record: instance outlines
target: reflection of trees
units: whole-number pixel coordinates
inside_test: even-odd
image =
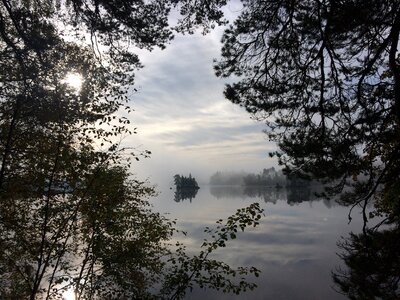
[[[131,297],[135,295],[145,295],[146,290],[152,285],[148,275],[158,277],[163,265],[161,261],[154,260],[154,254],[169,253],[162,243],[170,236],[170,226],[163,218],[149,210],[145,201],[141,199],[145,193],[150,193],[140,182],[128,180],[125,169],[116,167],[111,169],[99,168],[95,171],[95,181],[90,174],[87,181],[82,177],[85,187],[68,195],[56,194],[50,196],[51,204],[46,210],[47,198],[18,198],[1,205],[2,213],[0,243],[3,250],[0,259],[1,280],[0,295],[5,298],[9,295],[16,299],[35,299],[39,296],[51,300],[71,286],[78,294],[89,298],[94,297],[107,298],[111,291],[122,296]],[[96,289],[92,290],[92,283],[96,283]],[[113,289],[108,288],[112,282]]]
[[[119,145],[123,137],[135,132],[124,112],[130,112],[128,103],[134,79],[134,71],[141,66],[137,56],[129,49],[138,47],[150,49],[157,45],[161,47],[171,38],[171,30],[166,22],[172,3],[156,1],[15,1],[3,0],[0,5],[0,245],[0,299],[59,299],[66,290],[74,291],[77,299],[117,299],[182,298],[186,290],[193,282],[235,293],[255,286],[246,282],[237,283],[230,280],[236,272],[221,262],[207,260],[207,255],[232,236],[222,233],[211,240],[209,250],[205,249],[196,257],[188,257],[180,246],[177,252],[172,251],[168,242],[175,231],[173,223],[151,210],[147,198],[155,192],[142,182],[133,179],[128,172],[132,159],[138,160],[138,151],[126,151]],[[254,205],[225,226],[230,233],[236,224],[254,224],[260,209]],[[82,76],[81,88],[75,88],[65,80],[73,74]],[[173,267],[165,262],[177,258]],[[209,17],[204,14],[199,22]]]
[[[386,209],[388,204],[399,203],[400,177],[400,166],[398,158],[400,154],[400,69],[398,64],[400,29],[400,17],[398,1],[293,1],[259,0],[247,1],[236,22],[224,33],[221,59],[215,65],[216,75],[224,78],[242,74],[235,82],[227,85],[224,94],[233,103],[242,106],[257,119],[271,127],[264,131],[270,140],[278,143],[279,150],[273,153],[285,167],[285,174],[295,174],[329,183],[328,193],[335,196],[346,190],[353,195],[340,199],[350,205],[367,205],[372,199]],[[375,34],[376,27],[383,34]],[[369,218],[363,215],[364,222]]]
[[[177,202],[182,202],[187,199],[189,199],[191,203],[193,199],[196,197],[199,187],[197,182],[196,179],[189,174],[189,177],[182,176],[178,174],[174,176],[174,183],[176,187],[176,190],[174,196],[174,200]]]
[[[247,197],[254,198],[261,198],[266,202],[270,202],[275,203],[279,200],[283,200],[286,199],[286,190],[283,188],[273,188],[253,186],[245,186],[247,187],[239,186],[210,186],[210,192],[214,197],[219,198],[241,198],[243,199]]]
[[[171,249],[168,241],[174,232],[173,223],[151,210],[144,196],[152,193],[152,189],[145,187],[142,182],[131,180],[123,167],[97,168],[94,176],[82,177],[82,187],[68,194],[51,194],[51,206],[47,212],[43,208],[46,198],[21,198],[6,202],[0,202],[0,246],[2,250],[0,254],[0,299],[59,299],[66,290],[74,291],[79,299],[180,299],[184,297],[186,290],[196,284],[213,288],[222,288],[227,292],[237,292],[248,289],[253,289],[256,285],[243,281],[237,282],[233,278],[236,271],[224,263],[206,258],[210,253],[234,237],[234,231],[238,226],[257,225],[261,210],[257,204],[241,210],[224,224],[220,221],[218,225],[221,232],[214,232],[211,240],[205,242],[210,246],[201,250],[197,256],[189,257],[185,252],[185,248],[179,244],[176,252]],[[259,272],[253,268],[240,269],[243,274]],[[166,260],[173,261],[173,265],[164,263]],[[47,217],[46,229],[42,224]]]
[[[196,196],[198,191],[198,188],[185,187],[181,187],[183,188],[176,189],[174,196],[174,200],[177,202],[182,202],[187,199],[189,199],[190,203]]]
[[[285,189],[279,188],[273,188],[253,187],[246,187],[244,190],[244,195],[254,198],[256,197],[261,198],[267,203],[268,202],[274,203],[274,204],[279,200],[285,199]]]
[[[210,186],[210,194],[217,198],[217,199],[224,198],[244,198],[244,193],[243,189],[245,189],[241,186],[236,186]]]
[[[341,292],[346,295],[351,299],[400,299],[400,288],[399,284],[400,278],[400,228],[398,224],[395,227],[381,230],[367,230],[362,234],[355,234],[351,233],[349,237],[343,240],[338,246],[343,250],[340,256],[346,265],[347,269],[339,269],[334,272],[333,277],[335,284],[339,287]]]
[[[292,187],[287,187],[287,203],[291,205],[298,203],[299,203],[312,200],[313,195],[311,191],[310,186],[303,186],[305,187],[298,186],[294,186]]]
[[[253,198],[262,198],[266,203],[270,202],[275,204],[278,201],[286,201],[290,205],[307,201],[323,200],[326,207],[331,207],[332,203],[329,200],[317,197],[316,193],[320,187],[318,186],[307,185],[305,186],[289,186],[285,188],[262,187],[254,186],[210,186],[210,194],[217,198],[244,198],[248,197]]]

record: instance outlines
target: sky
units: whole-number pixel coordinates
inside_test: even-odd
[[[131,105],[135,110],[130,117],[138,133],[124,142],[141,150],[148,150],[152,152],[151,158],[145,159],[134,165],[134,172],[141,178],[147,178],[153,183],[171,180],[174,174],[188,175],[190,173],[201,182],[208,182],[209,176],[217,171],[239,171],[260,172],[263,168],[277,165],[276,160],[269,157],[268,153],[276,149],[275,144],[268,141],[267,136],[261,131],[267,128],[261,123],[256,121],[242,108],[226,100],[223,95],[224,86],[227,81],[216,77],[213,71],[213,59],[219,59],[223,28],[219,28],[205,36],[199,33],[191,35],[178,35],[165,50],[156,49],[151,52],[140,52],[139,57],[145,67],[136,73],[136,92],[131,95]]]

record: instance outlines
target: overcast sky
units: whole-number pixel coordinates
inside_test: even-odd
[[[205,36],[200,34],[177,36],[165,50],[157,49],[151,52],[140,53],[140,58],[145,67],[137,73],[135,88],[139,91],[131,96],[132,106],[135,110],[131,116],[133,122],[138,129],[138,134],[129,139],[126,143],[150,150],[152,154],[151,158],[143,160],[135,165],[135,171],[141,178],[148,177],[154,183],[167,180],[176,173],[183,174],[191,173],[203,182],[207,182],[210,175],[216,171],[260,171],[265,167],[276,166],[276,160],[268,157],[268,153],[275,149],[275,145],[269,142],[262,130],[266,128],[261,124],[251,119],[249,114],[243,109],[225,99],[223,93],[225,80],[215,77],[211,62],[220,55],[222,27]]]

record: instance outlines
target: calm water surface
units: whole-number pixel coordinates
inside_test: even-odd
[[[188,232],[187,238],[182,237],[189,250],[198,252],[205,236],[203,231],[205,226],[213,226],[216,220],[227,217],[235,213],[236,209],[244,207],[254,202],[259,202],[265,211],[265,215],[257,228],[252,228],[241,234],[224,248],[215,253],[214,258],[223,260],[233,266],[254,266],[262,270],[262,275],[254,280],[258,285],[258,289],[238,296],[218,293],[208,290],[195,289],[187,294],[187,299],[348,299],[334,290],[331,272],[343,265],[337,254],[341,250],[336,246],[341,237],[347,237],[350,231],[358,233],[362,230],[361,217],[357,212],[353,212],[353,221],[349,225],[347,216],[349,208],[340,206],[336,203],[314,198],[308,191],[291,191],[271,189],[246,189],[239,187],[224,187],[202,186],[193,199],[184,199],[175,197],[174,192],[167,187],[163,189],[158,197],[152,200],[156,210],[169,214],[169,218],[176,218],[178,227]]]

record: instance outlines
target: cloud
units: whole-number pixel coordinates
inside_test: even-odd
[[[156,178],[156,174],[168,170],[179,173],[189,169],[207,176],[218,169],[228,170],[232,169],[259,170],[270,165],[276,165],[276,162],[268,158],[268,152],[275,149],[275,145],[268,142],[262,131],[265,127],[260,123],[256,123],[245,110],[223,98],[223,91],[225,82],[214,75],[211,61],[219,56],[221,30],[205,36],[198,34],[190,36],[179,36],[164,50],[155,50],[151,52],[141,52],[140,57],[145,67],[137,73],[135,87],[139,91],[131,93],[132,106],[136,110],[132,116],[133,122],[138,129],[138,135],[128,141],[133,144],[140,144],[154,153],[152,158],[136,166],[136,171]]]

